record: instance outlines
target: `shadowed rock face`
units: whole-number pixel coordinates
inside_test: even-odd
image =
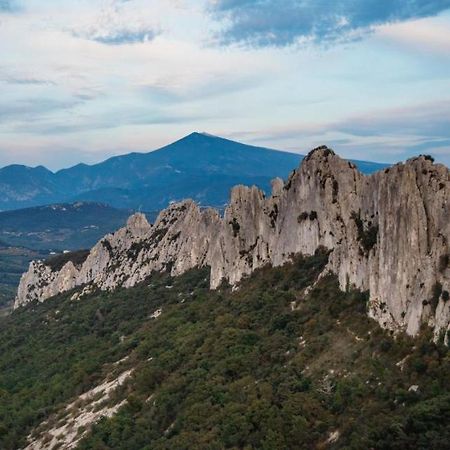
[[[85,262],[79,268],[68,262],[59,272],[53,272],[42,262],[32,262],[29,271],[23,275],[15,305],[19,306],[34,300],[42,301],[51,296],[81,285],[88,285],[105,290],[132,286],[142,281],[154,271],[170,270],[173,276],[197,266],[211,266],[211,288],[217,288],[224,279],[234,285],[255,269],[266,264],[281,265],[295,253],[312,254],[321,246],[331,250],[327,271],[337,274],[342,289],[352,285],[363,290],[370,290],[369,314],[383,326],[393,330],[405,330],[412,335],[416,334],[421,324],[426,321],[437,332],[448,329],[450,318],[450,265],[450,216],[449,212],[450,182],[449,169],[422,156],[369,176],[362,175],[353,164],[343,160],[324,146],[312,151],[285,183],[280,179],[274,180],[272,196],[267,198],[255,187],[236,186],[232,191],[230,203],[222,217],[214,209],[202,209],[189,200],[172,205],[161,213],[152,227],[141,213],[131,217],[126,227],[112,235],[108,235],[94,247]]]

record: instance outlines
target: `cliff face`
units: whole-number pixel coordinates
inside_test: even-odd
[[[83,285],[108,290],[121,286],[130,287],[148,277],[154,271],[169,270],[175,276],[195,266],[211,266],[211,288],[217,288],[224,279],[233,285],[255,269],[269,263],[276,265],[284,264],[294,253],[313,254],[321,245],[331,250],[328,270],[338,275],[342,290],[351,285],[363,290],[370,290],[369,314],[385,327],[394,330],[404,329],[413,336],[424,321],[438,332],[448,329],[450,321],[450,243],[450,174],[446,166],[435,164],[427,157],[419,157],[369,176],[360,174],[353,164],[341,159],[324,146],[311,152],[297,171],[293,172],[285,184],[281,179],[274,180],[272,196],[267,198],[255,187],[236,186],[232,191],[230,203],[222,217],[213,209],[202,210],[191,200],[172,205],[161,213],[152,227],[141,213],[131,217],[126,227],[100,241],[92,250],[85,262],[78,267],[69,262],[59,272],[54,272],[42,262],[32,262],[29,271],[23,275],[15,305],[20,306],[34,300],[42,301],[55,294]]]

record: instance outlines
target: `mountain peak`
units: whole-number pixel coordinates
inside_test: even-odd
[[[203,132],[195,131],[185,136],[178,141],[175,142],[179,142],[182,141],[199,140],[199,139],[206,140],[215,139],[226,140],[225,138],[205,132]]]
[[[127,220],[126,228],[130,231],[131,235],[136,236],[143,236],[151,230],[151,226],[147,220],[146,216],[143,214],[138,212],[129,217],[128,222]]]
[[[206,132],[195,132],[195,134],[205,137],[219,139],[224,139],[219,136]]]
[[[309,152],[305,158],[306,161],[314,157],[325,157],[332,156],[336,155],[334,151],[330,148],[325,145],[321,145],[313,149]]]

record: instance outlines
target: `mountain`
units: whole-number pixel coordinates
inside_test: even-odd
[[[132,211],[128,210],[120,210],[104,204],[88,202],[77,202],[70,204],[64,203],[0,212],[0,238],[4,246],[19,247],[24,247],[37,250],[52,250],[56,251],[73,250],[92,247],[102,236],[119,228],[124,225]]]
[[[51,203],[59,200],[63,195],[58,192],[58,183],[55,174],[47,169],[41,166],[34,168],[21,165],[11,165],[0,169],[0,209],[14,209],[39,204]]]
[[[286,178],[302,159],[301,155],[252,146],[201,133],[193,133],[163,148],[147,153],[135,153],[111,158],[101,163],[90,166],[82,164],[53,173],[42,167],[32,168],[21,166],[10,166],[0,170],[0,209],[7,210],[60,202],[89,201],[107,203],[114,207],[150,211],[161,210],[171,202],[191,197],[203,205],[221,207],[227,202],[230,189],[237,184],[255,185],[268,192],[270,191],[270,180],[276,177]],[[371,173],[388,165],[367,162],[355,162],[360,165],[364,173]]]
[[[450,175],[447,167],[433,162],[430,157],[421,156],[368,176],[361,174],[353,164],[342,159],[325,146],[312,150],[286,182],[280,179],[274,180],[271,198],[255,187],[238,186],[233,189],[230,202],[223,215],[211,208],[203,209],[191,200],[174,204],[160,213],[154,225],[150,225],[143,214],[136,214],[129,219],[126,227],[100,241],[82,259],[68,260],[56,269],[51,261],[38,261],[31,264],[28,272],[21,278],[15,308],[34,300],[43,301],[61,292],[82,287],[83,291],[74,294],[74,299],[97,289],[109,291],[122,287],[131,287],[148,278],[152,273],[168,270],[174,277],[196,267],[210,266],[211,289],[218,289],[224,281],[234,286],[256,269],[268,265],[279,266],[289,261],[294,254],[312,255],[321,248],[328,249],[330,256],[325,272],[336,274],[343,291],[353,286],[363,291],[369,291],[368,314],[391,332],[405,331],[415,336],[426,323],[434,330],[436,340],[450,328],[450,210]]]
[[[208,269],[195,269],[175,278],[165,274],[154,274],[134,288],[88,294],[81,301],[72,301],[73,292],[62,294],[42,304],[31,304],[0,320],[0,446],[1,450],[72,449],[156,450],[213,449],[302,449],[447,450],[450,439],[450,355],[448,347],[431,341],[431,331],[424,329],[413,339],[401,334],[394,338],[366,316],[368,295],[353,289],[343,292],[335,275],[320,276],[327,263],[327,254],[319,252],[310,258],[297,257],[282,267],[259,269],[243,281],[237,290],[227,286],[211,291]]]
[[[0,449],[71,449],[160,450],[173,449],[408,449],[447,450],[450,437],[450,332],[450,170],[422,155],[368,176],[324,146],[311,151],[287,180],[274,179],[270,198],[256,187],[235,186],[225,211],[202,207],[190,199],[169,205],[151,226],[142,212],[133,214],[122,229],[101,239],[90,251],[68,253],[33,263],[21,280],[14,312],[0,320]]]

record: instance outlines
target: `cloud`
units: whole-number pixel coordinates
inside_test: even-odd
[[[101,34],[95,34],[90,37],[93,40],[105,44],[113,45],[130,44],[146,42],[153,40],[158,34],[155,30],[143,30],[137,31],[123,30],[117,30],[117,29],[107,33]]]
[[[35,120],[44,116],[49,113],[65,110],[69,110],[79,105],[82,101],[73,99],[65,100],[60,100],[49,98],[36,98],[32,99],[25,99],[20,101],[16,101],[12,103],[5,101],[0,101],[0,124],[19,121],[25,124],[31,119]]]
[[[130,0],[111,0],[104,3],[98,14],[94,14],[91,23],[86,24],[79,29],[73,30],[72,35],[108,45],[121,45],[143,43],[151,41],[162,32],[158,27],[139,7]]]
[[[450,138],[449,120],[450,114],[450,101],[439,101],[441,102],[417,105],[413,107],[406,107],[368,113],[339,122],[334,125],[334,129],[339,131],[357,136],[380,136],[393,134],[411,136],[426,136],[430,138],[435,138],[439,137]]]
[[[386,40],[390,43],[395,43],[406,48],[427,53],[432,52],[437,54],[446,55],[450,55],[450,31],[448,24],[445,20],[440,21],[434,20],[416,20],[400,24],[392,25],[390,24],[379,27],[377,31],[377,37]]]
[[[384,162],[394,162],[405,159],[413,155],[424,153],[436,156],[438,160],[450,165],[450,100],[440,102],[416,105],[407,107],[373,111],[331,122],[293,124],[264,133],[257,131],[245,134],[241,134],[240,138],[249,139],[256,143],[270,146],[274,141],[283,148],[304,152],[313,147],[324,144],[333,148],[345,157],[359,159],[366,159]],[[300,142],[303,148],[297,148]]]
[[[215,17],[223,21],[224,25],[218,36],[223,44],[241,43],[252,46],[286,46],[301,42],[311,42],[328,44],[356,39],[369,32],[378,25],[434,16],[450,7],[450,0],[332,0],[285,0],[278,2],[271,0],[210,0],[210,9]]]
[[[33,78],[10,78],[6,80],[5,81],[9,84],[24,85],[45,86],[55,85],[55,83],[49,80],[44,80]]]
[[[434,139],[450,139],[450,100],[444,100],[439,102],[416,105],[408,107],[374,110],[357,115],[347,117],[340,120],[317,123],[305,123],[290,125],[275,129],[266,134],[266,139],[275,140],[286,138],[294,138],[316,136],[329,132],[336,132],[357,137],[375,137],[392,136],[425,137],[429,140]],[[263,132],[258,134],[263,137]]]
[[[11,75],[3,72],[0,66],[0,81],[11,85],[32,86],[53,86],[57,84],[51,80],[38,78],[36,77],[24,75]]]
[[[66,123],[58,119],[54,119],[43,121],[37,121],[25,127],[22,123],[17,129],[22,133],[37,134],[41,136],[46,135],[52,135],[61,136],[65,134],[81,133],[122,128],[135,125],[145,125],[143,126],[156,125],[185,124],[195,121],[201,121],[206,119],[205,115],[180,115],[171,114],[159,111],[155,112],[140,110],[123,112],[115,110],[101,116],[94,116],[90,115],[80,116],[68,123]]]
[[[263,84],[264,80],[262,76],[258,74],[246,74],[245,72],[233,74],[215,73],[211,70],[209,74],[204,79],[196,80],[189,84],[185,84],[178,86],[168,83],[167,80],[162,80],[160,84],[141,85],[137,87],[138,91],[151,100],[155,100],[162,105],[178,105],[189,102],[198,102],[203,100],[212,98],[217,99],[230,96],[230,95],[259,87]]]

